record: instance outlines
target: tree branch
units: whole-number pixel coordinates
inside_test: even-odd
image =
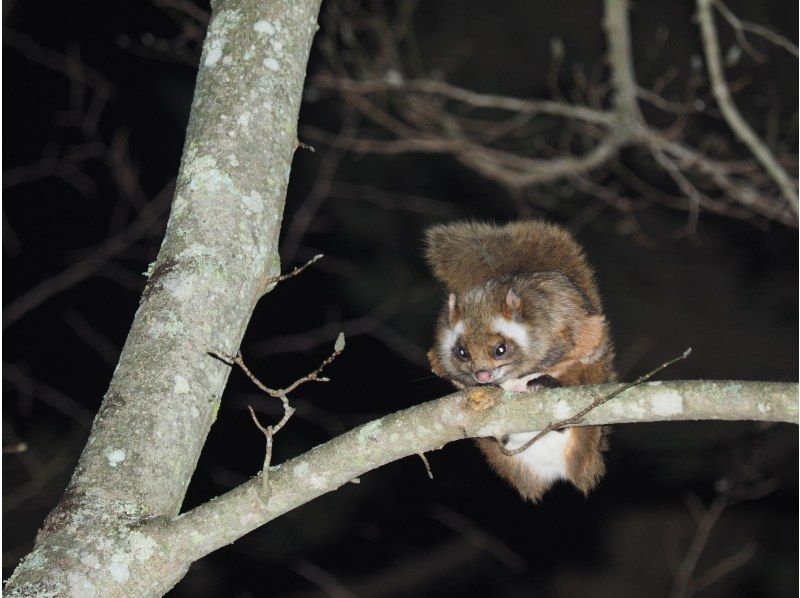
[[[320,0],[299,0],[288,3],[264,3],[259,0],[228,0],[217,2],[204,44],[182,160],[165,237],[108,390],[74,474],[62,500],[46,520],[32,552],[18,566],[5,589],[8,596],[47,595],[151,596],[164,594],[187,572],[180,544],[160,543],[137,529],[141,521],[177,515],[225,387],[230,368],[207,353],[216,348],[235,354],[255,305],[280,270],[277,246],[291,161],[297,145],[296,127],[310,46],[316,29]]]
[[[635,126],[641,122],[637,99],[638,89],[636,82],[632,55],[630,29],[628,15],[629,6],[627,0],[605,0],[604,5],[604,19],[603,23],[606,33],[606,39],[608,46],[608,58],[612,74],[612,82],[614,90],[614,105],[619,123]]]
[[[625,386],[619,383],[595,386],[563,388],[527,393],[513,393],[486,387],[460,392],[389,415],[363,425],[280,465],[269,468],[268,497],[264,500],[259,476],[171,521],[159,521],[143,526],[143,531],[183,547],[183,556],[191,562],[233,541],[267,522],[372,470],[401,458],[438,449],[450,442],[464,438],[496,436],[544,428],[550,423],[579,410],[599,394],[606,395]],[[629,390],[622,398],[600,405],[586,415],[582,425],[618,424],[640,422],[695,420],[759,420],[798,423],[797,383],[721,381],[682,381],[678,382],[650,382]]]
[[[700,26],[704,52],[713,93],[725,120],[738,139],[745,144],[753,155],[775,181],[784,196],[793,215],[798,216],[798,200],[797,185],[780,165],[764,142],[759,138],[739,112],[732,98],[723,70],[721,53],[713,13],[714,0],[697,0],[697,13]]]

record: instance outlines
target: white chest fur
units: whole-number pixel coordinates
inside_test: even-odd
[[[561,432],[551,432],[542,437],[527,449],[513,457],[518,462],[538,477],[546,481],[550,481],[567,478],[566,465],[566,450],[573,431],[568,429]],[[500,386],[505,389],[519,392],[528,390],[527,383],[542,375],[541,373],[534,373],[521,378],[504,381]],[[513,450],[518,448],[537,435],[538,431],[510,434],[504,444],[506,449]]]
[[[566,450],[573,431],[568,429],[562,432],[551,432],[545,435],[524,451],[514,456],[513,459],[518,460],[520,464],[540,478],[546,481],[550,481],[567,478],[566,461]],[[504,444],[505,448],[512,450],[518,448],[537,435],[538,431],[510,434]]]

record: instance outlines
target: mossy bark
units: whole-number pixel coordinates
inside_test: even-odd
[[[186,551],[197,558],[231,542],[267,522],[372,470],[399,459],[440,448],[450,442],[466,438],[485,437],[542,429],[550,423],[562,420],[578,412],[598,396],[603,396],[624,385],[606,385],[562,388],[530,393],[515,393],[488,387],[479,387],[408,408],[367,423],[270,470],[268,494],[263,496],[260,475],[172,521],[154,525],[165,538],[180,539]],[[587,414],[581,425],[617,424],[662,421],[715,420],[753,420],[798,423],[798,383],[727,381],[677,381],[646,383],[628,390]]]
[[[266,290],[266,280],[279,272],[277,245],[291,163],[297,145],[296,127],[310,47],[317,25],[320,0],[274,1],[228,0],[217,2],[204,45],[177,186],[166,233],[157,259],[148,271],[149,278],[118,365],[64,498],[46,520],[32,553],[22,561],[5,587],[8,596],[142,596],[163,594],[181,578],[189,564],[179,546],[161,542],[138,526],[143,521],[177,514],[201,450],[215,417],[230,368],[209,355],[209,351],[236,352],[257,301]]]

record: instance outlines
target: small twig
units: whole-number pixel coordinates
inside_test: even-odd
[[[430,513],[431,517],[459,534],[472,545],[484,551],[515,573],[521,573],[530,568],[525,559],[499,538],[494,536],[483,529],[463,515],[441,504],[432,506]]]
[[[317,153],[315,149],[312,145],[302,142],[298,140],[297,143],[297,147],[300,148],[308,150],[313,153]]]
[[[271,284],[281,282],[293,277],[303,272],[307,268],[325,256],[322,254],[317,254],[304,264],[296,267],[288,273],[268,278],[265,282],[265,287]]]
[[[238,353],[234,356],[221,352],[215,351],[209,353],[218,358],[228,365],[237,365],[260,390],[275,398],[285,399],[288,394],[304,383],[313,381],[320,382],[328,382],[329,378],[320,376],[321,371],[332,362],[343,350],[345,346],[345,340],[344,333],[340,332],[335,343],[334,352],[328,357],[312,372],[298,379],[287,387],[282,389],[273,389],[268,387],[259,380],[251,371],[244,362],[241,353]]]
[[[417,452],[418,456],[420,457],[422,461],[425,466],[429,479],[434,479],[434,477],[429,463],[426,456],[425,456],[424,452]]]
[[[722,560],[701,576],[696,577],[695,573],[701,557],[706,548],[713,529],[720,517],[726,509],[741,502],[758,499],[771,493],[777,488],[777,480],[769,479],[759,483],[741,487],[730,481],[726,481],[724,490],[720,491],[714,500],[706,508],[693,492],[686,497],[686,504],[697,525],[694,534],[675,574],[670,598],[681,598],[692,596],[734,570],[743,566],[756,554],[757,545],[751,542],[742,547],[738,552]]]
[[[796,218],[799,210],[796,182],[780,164],[778,160],[743,117],[733,101],[731,91],[725,78],[719,42],[712,8],[713,0],[697,0],[697,14],[700,25],[701,37],[712,91],[723,117],[738,140],[746,145],[755,158],[774,181],[780,190],[792,215]]]
[[[262,491],[262,496],[266,496],[268,492],[268,474],[271,461],[274,431],[272,426],[266,427],[262,425],[258,419],[252,406],[248,405],[249,411],[254,422],[257,427],[265,436],[265,455],[262,467],[261,485]],[[283,417],[286,418],[286,411]]]
[[[718,519],[727,506],[727,495],[719,495],[706,510],[696,495],[690,495],[692,500],[696,505],[689,504],[690,511],[697,522],[697,528],[694,535],[677,571],[670,598],[679,598],[689,595],[689,591],[692,575],[695,570],[700,557],[705,548],[712,529]]]
[[[299,379],[283,389],[272,389],[268,387],[256,377],[246,365],[240,352],[233,356],[220,352],[209,352],[230,366],[238,365],[248,378],[261,390],[270,396],[281,400],[283,407],[283,416],[276,424],[269,426],[264,426],[257,417],[252,406],[247,405],[254,423],[265,437],[266,446],[261,478],[262,492],[265,497],[268,492],[268,474],[271,461],[274,435],[284,427],[296,410],[289,404],[288,393],[305,383],[311,381],[328,382],[329,378],[319,376],[322,370],[334,360],[345,348],[345,340],[344,333],[340,332],[335,342],[333,353],[320,364],[315,370]],[[319,255],[308,263],[285,276],[292,276],[323,256]]]
[[[2,454],[17,454],[26,452],[29,448],[27,443],[23,441],[12,444],[3,446],[2,449]]]
[[[513,456],[519,454],[527,449],[547,433],[572,425],[581,423],[586,414],[629,389],[638,385],[646,381],[659,372],[673,364],[688,357],[692,353],[692,348],[687,348],[682,354],[662,364],[656,368],[633,381],[606,395],[597,398],[591,403],[579,412],[568,418],[548,425],[534,437],[516,449],[507,449],[498,440],[498,447],[502,453],[509,456]]]
[[[724,559],[718,563],[708,571],[694,581],[693,590],[696,595],[699,592],[728,574],[746,565],[755,555],[758,549],[758,543],[752,542],[745,545],[738,551],[734,554]]]
[[[759,36],[784,49],[796,57],[799,55],[797,46],[785,37],[764,26],[739,19],[721,0],[713,0],[713,3],[717,9],[733,28],[738,41],[743,48],[748,49],[755,54],[754,58],[761,60],[765,58],[764,54],[755,50],[748,42],[744,32],[749,32]]]

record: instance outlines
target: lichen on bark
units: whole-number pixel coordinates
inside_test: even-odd
[[[277,245],[292,157],[296,148],[296,126],[310,45],[316,31],[319,0],[268,3],[257,0],[230,0],[216,3],[202,54],[183,156],[166,233],[158,257],[150,269],[147,285],[109,388],[66,493],[41,530],[34,550],[18,567],[6,586],[7,595],[145,596],[161,594],[179,580],[188,565],[179,548],[135,527],[142,521],[176,516],[216,411],[230,368],[209,355],[209,351],[236,352],[254,307],[265,290],[265,281],[279,272]]]

